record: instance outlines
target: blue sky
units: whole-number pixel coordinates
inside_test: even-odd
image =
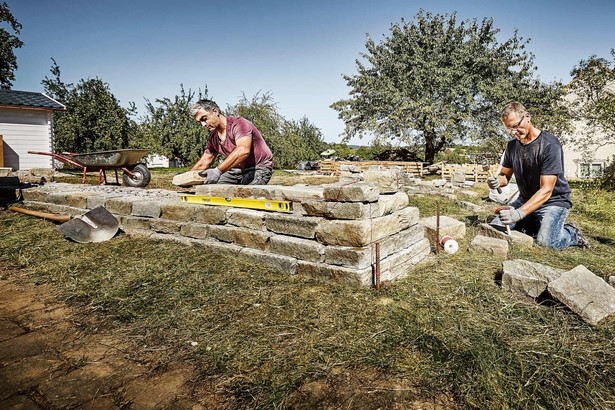
[[[60,65],[63,82],[76,83],[81,79],[98,77],[108,83],[112,92],[124,107],[135,101],[140,114],[144,114],[144,99],[171,98],[179,93],[181,83],[187,89],[208,88],[210,96],[222,107],[237,103],[243,93],[250,98],[258,92],[270,92],[286,119],[299,119],[304,116],[322,130],[327,142],[338,142],[344,125],[329,104],[347,97],[348,89],[341,74],[356,74],[355,61],[365,49],[366,33],[378,41],[389,34],[389,27],[403,18],[410,22],[420,9],[437,14],[458,13],[458,20],[492,17],[502,40],[510,38],[516,28],[522,38],[531,39],[528,50],[534,54],[539,76],[544,81],[569,80],[569,73],[575,64],[593,54],[607,58],[611,48],[615,48],[615,1],[489,1],[335,0],[185,1],[99,0],[4,0],[23,27],[19,37],[26,44],[16,51],[18,68],[12,89],[30,91],[43,91],[41,80],[50,75],[51,57]]]

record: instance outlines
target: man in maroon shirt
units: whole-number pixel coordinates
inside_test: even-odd
[[[210,131],[209,137],[203,155],[190,170],[203,170],[198,174],[205,178],[204,184],[239,184],[243,185],[254,184],[264,185],[268,183],[272,174],[272,153],[259,131],[251,122],[241,117],[224,116],[219,107],[214,101],[203,99],[193,105],[191,111],[195,120]],[[225,157],[223,161],[216,167],[210,167],[218,155]]]

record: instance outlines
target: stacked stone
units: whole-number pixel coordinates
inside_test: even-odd
[[[393,280],[401,277],[430,253],[430,245],[419,222],[419,210],[409,206],[407,194],[383,183],[354,183],[320,186],[258,186],[204,185],[196,187],[196,195],[220,197],[253,198],[292,201],[292,213],[283,213],[181,202],[177,192],[113,187],[97,187],[63,184],[50,184],[25,191],[26,205],[35,206],[51,212],[79,215],[102,204],[119,219],[121,227],[127,234],[138,234],[163,239],[170,239],[205,247],[203,251],[230,253],[249,258],[257,265],[266,265],[289,273],[323,275],[368,285],[372,284],[376,242],[379,246],[381,280]]]

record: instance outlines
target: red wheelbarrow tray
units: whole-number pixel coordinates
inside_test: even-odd
[[[59,153],[27,151],[32,154],[52,156],[55,159],[79,169],[83,169],[83,179],[85,182],[85,175],[87,171],[99,171],[99,183],[100,185],[103,171],[113,169],[121,169],[131,178],[135,178],[132,170],[139,166],[139,171],[148,173],[147,179],[149,183],[149,172],[144,164],[140,164],[139,161],[150,152],[146,149],[120,149],[122,150],[103,151],[87,153]],[[145,185],[136,185],[140,187]]]

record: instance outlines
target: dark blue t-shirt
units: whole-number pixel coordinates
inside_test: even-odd
[[[515,138],[508,142],[502,163],[503,167],[512,168],[519,190],[519,197],[525,204],[540,188],[540,176],[545,175],[557,175],[557,180],[551,196],[541,207],[556,205],[567,208],[571,208],[572,204],[570,196],[571,191],[564,174],[564,160],[562,147],[558,139],[553,135],[542,130],[538,137],[525,146]]]

